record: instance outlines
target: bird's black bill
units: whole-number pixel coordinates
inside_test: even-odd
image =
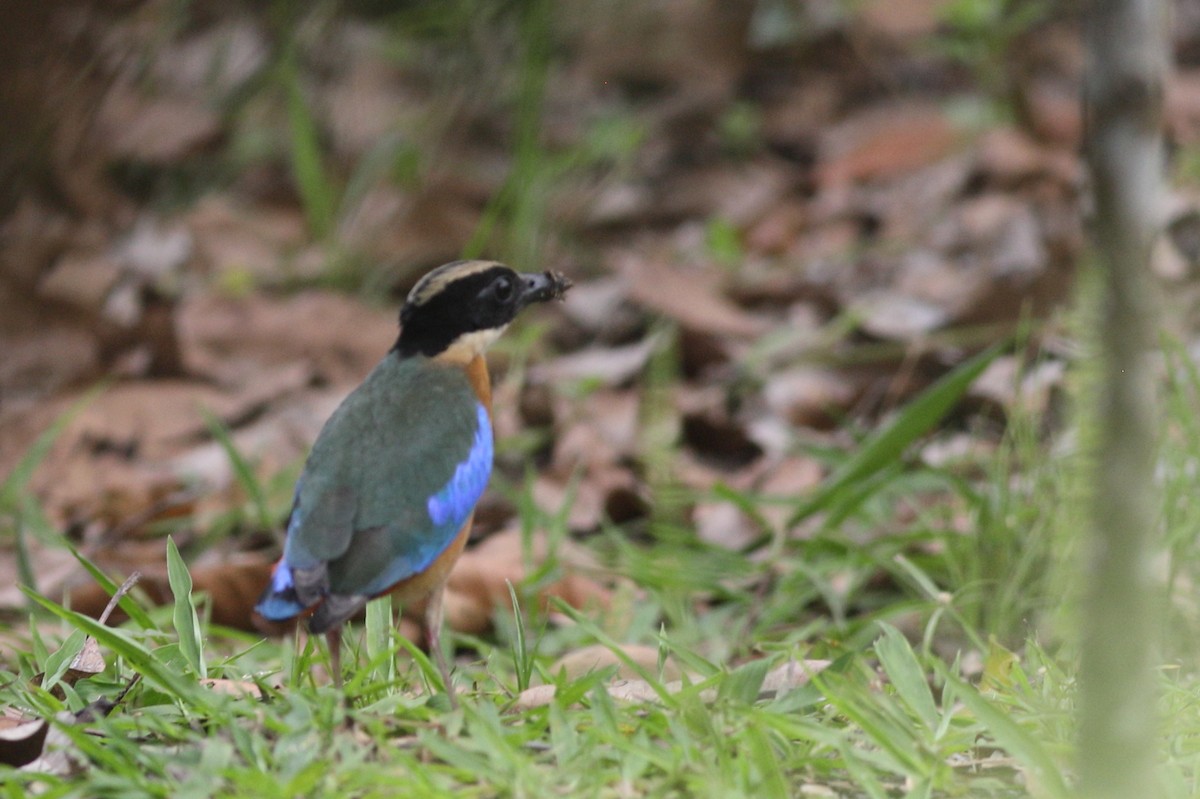
[[[521,274],[522,290],[520,301],[522,306],[537,302],[544,302],[556,299],[561,299],[573,284],[566,276],[559,272],[547,271],[541,274]]]

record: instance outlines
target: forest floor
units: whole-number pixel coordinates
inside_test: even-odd
[[[0,763],[0,790],[56,796],[639,796],[1067,796],[1071,784],[1076,711],[1075,604],[1087,492],[1096,307],[1086,250],[1079,21],[1033,1],[915,0],[861,3],[455,3],[324,4],[259,12],[233,4],[145,2],[103,11],[53,3],[35,40],[66,41],[53,68],[16,57],[11,81],[48,120],[43,168],[0,214]],[[460,708],[452,708],[421,643],[420,617],[376,601],[349,635],[347,699],[330,685],[320,644],[255,620],[250,608],[268,579],[303,458],[325,419],[395,341],[398,304],[423,271],[466,254],[567,273],[576,284],[564,302],[530,312],[493,349],[497,467],[446,600]],[[1199,722],[1189,661],[1196,654],[1195,547],[1196,268],[1200,267],[1200,15],[1178,2],[1166,116],[1171,153],[1168,231],[1151,264],[1165,294],[1163,481],[1170,647],[1164,654],[1165,796],[1195,795]],[[136,571],[138,580],[106,616],[116,586]]]

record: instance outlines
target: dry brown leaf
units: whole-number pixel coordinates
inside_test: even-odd
[[[529,371],[530,379],[538,382],[553,383],[576,380],[592,380],[607,386],[619,386],[626,383],[642,371],[651,356],[664,342],[660,336],[649,336],[636,343],[619,347],[589,348],[533,365]]]
[[[698,539],[711,545],[734,551],[740,551],[746,546],[757,539],[759,532],[756,526],[740,509],[728,502],[698,502],[692,510],[692,521]]]
[[[768,496],[793,498],[797,500],[814,492],[825,476],[826,468],[820,461],[812,457],[798,455],[785,458],[774,464],[756,484],[756,490]],[[793,508],[772,503],[763,505],[760,510],[767,520],[781,527],[793,512]]]
[[[1000,187],[1014,189],[1031,180],[1046,177],[1068,186],[1076,186],[1082,178],[1080,162],[1073,152],[1060,147],[1045,147],[1020,129],[1001,127],[987,132],[980,137],[976,154],[976,167],[982,175]]]
[[[881,290],[861,294],[855,303],[855,312],[860,319],[862,329],[872,335],[883,339],[907,341],[919,338],[945,325],[949,319],[945,309],[934,303],[915,297],[902,294],[892,290]]]
[[[972,384],[968,392],[970,396],[992,401],[1009,413],[1020,411],[1030,414],[1030,418],[1042,418],[1048,412],[1052,394],[1057,389],[1062,389],[1066,368],[1064,362],[1048,359],[1040,361],[1022,373],[1018,372],[1023,362],[1014,356],[1003,356],[995,359]]]
[[[734,89],[745,68],[748,57],[749,8],[733,4],[704,5],[686,2],[625,5],[620,14],[613,14],[600,5],[583,4],[574,10],[583,16],[574,23],[581,34],[578,68],[597,84],[633,82],[645,85],[666,84],[677,88],[678,96],[691,105],[720,106]]]
[[[615,666],[616,670],[615,674],[618,679],[632,679],[638,677],[638,672],[626,663],[627,658],[651,674],[657,674],[659,670],[659,659],[660,653],[658,647],[638,644],[626,644],[621,646],[623,658],[606,646],[594,644],[568,653],[559,658],[549,669],[549,674],[556,675],[561,671],[565,673],[568,679],[574,680],[592,672]],[[673,658],[668,657],[663,666],[662,678],[668,680],[679,680],[682,676],[681,669]]]
[[[445,623],[452,629],[459,632],[475,635],[483,634],[491,629],[493,616],[493,605],[490,600],[477,594],[447,588],[444,600]],[[404,619],[411,624],[411,629],[404,634],[412,641],[420,641],[421,626],[413,621],[410,615]]]
[[[41,756],[50,725],[45,719],[31,719],[10,715],[10,710],[6,709],[4,717],[0,719],[0,763],[16,768],[20,768],[34,761]]]
[[[32,569],[38,580],[37,585],[39,592],[47,596],[57,596],[80,570],[78,562],[70,552],[62,547],[45,545],[36,540],[30,540],[27,544]],[[28,610],[28,599],[20,589],[21,582],[15,557],[7,554],[0,558],[0,610]]]
[[[1165,113],[1166,123],[1175,143],[1184,146],[1200,141],[1200,69],[1178,69],[1172,72],[1167,82]]]
[[[485,610],[488,619],[498,609],[511,609],[511,601],[508,585],[520,585],[527,575],[524,546],[520,529],[510,529],[487,538],[477,546],[467,550],[456,564],[447,582],[447,609],[453,606],[461,619],[476,627]],[[574,608],[607,607],[611,592],[587,573],[597,570],[590,553],[572,542],[564,541],[559,544],[555,554],[562,568],[562,578],[542,588],[539,597],[544,603],[551,597],[558,597]],[[544,535],[536,535],[532,544],[532,568],[536,568],[548,555],[548,545]],[[415,607],[405,611],[414,615],[423,609]]]
[[[327,390],[304,392],[292,399],[283,399],[261,420],[233,431],[232,438],[237,451],[255,463],[260,475],[267,475],[297,463],[303,459],[325,423],[349,391],[349,387],[342,386]],[[159,470],[191,485],[199,485],[212,492],[198,501],[193,514],[203,517],[209,511],[225,511],[231,501],[242,502],[244,498],[234,480],[233,470],[226,452],[218,442],[212,441],[195,447],[159,466]]]
[[[832,661],[824,660],[791,660],[769,671],[765,677],[758,696],[759,700],[769,699],[807,683],[811,677],[828,667]],[[623,679],[614,681],[606,686],[608,693],[618,701],[633,703],[649,703],[661,701],[658,691],[647,682],[635,679]],[[518,709],[526,710],[550,704],[556,695],[555,686],[542,685],[529,688],[518,696],[515,705]],[[718,699],[718,693],[714,688],[699,692],[700,700],[710,704]],[[685,688],[683,681],[676,680],[667,683],[663,686],[668,693],[677,693]]]
[[[206,594],[211,607],[211,618],[214,623],[236,629],[255,630],[253,607],[269,582],[273,564],[262,552],[253,552],[230,557],[218,555],[208,563],[203,558],[192,565],[191,572],[195,591]]]
[[[745,338],[755,338],[771,327],[766,320],[743,310],[724,297],[719,288],[717,276],[710,270],[685,269],[668,264],[663,260],[626,253],[619,257],[615,265],[620,274],[628,280],[630,297],[634,302],[673,319],[684,327],[708,333]]]
[[[104,658],[95,639],[89,636],[85,639],[84,646],[75,657],[62,677],[61,681],[73,686],[80,680],[92,677],[103,672],[106,667]]]
[[[12,766],[28,772],[44,773],[62,777],[68,777],[80,774],[86,767],[86,759],[78,751],[72,739],[56,725],[71,725],[88,722],[94,718],[95,708],[91,704],[77,714],[65,710],[55,716],[55,725],[50,724],[48,719],[31,719],[17,722],[13,727],[11,720],[0,725],[0,763]],[[5,710],[5,718],[12,719],[11,711]]]
[[[84,329],[77,321],[61,321],[36,314],[26,319],[26,313],[12,310],[18,301],[5,296],[5,287],[0,282],[0,312],[10,320],[21,320],[19,330],[0,330],[4,348],[4,357],[0,359],[0,385],[4,393],[6,416],[0,423],[0,473],[6,473],[8,467],[28,448],[28,444],[50,422],[49,418],[33,433],[28,432],[22,416],[43,419],[46,398],[68,387],[96,377],[102,365],[100,341],[94,330]],[[30,305],[28,296],[20,298],[20,303]],[[28,411],[15,417],[16,410]]]
[[[635,390],[600,390],[591,394],[572,408],[573,414],[564,424],[565,428],[556,441],[552,461],[554,475],[568,477],[581,467],[586,469],[610,467],[622,458],[634,455],[639,449],[638,435],[640,431],[638,417],[641,405],[640,393]]]
[[[78,251],[69,253],[57,261],[51,270],[44,274],[38,286],[38,294],[45,298],[64,302],[99,315],[112,291],[122,276],[122,265],[111,253],[87,254]]]
[[[860,182],[893,178],[946,157],[959,146],[960,136],[942,109],[935,105],[910,103],[889,107],[872,107],[825,131],[822,138],[821,157],[817,172],[818,182],[826,189]]]
[[[254,682],[243,680],[225,679],[209,679],[203,681],[202,685],[216,693],[242,698],[263,699],[262,689]]]
[[[347,297],[327,292],[309,291],[278,300],[257,296],[239,300],[210,293],[189,296],[179,308],[178,324],[185,362],[192,370],[220,377],[224,383],[241,382],[265,367],[302,361],[309,363],[323,379],[333,384],[357,384],[388,350],[398,333],[396,312],[371,309]]]
[[[559,305],[566,318],[590,335],[590,339],[601,342],[626,341],[637,332],[641,323],[639,314],[627,301],[627,291],[625,282],[619,276],[577,282]]]
[[[569,476],[562,478],[550,475],[536,477],[532,489],[533,498],[538,507],[550,514],[560,513],[563,508],[567,509],[567,525],[570,530],[580,532],[594,532],[605,519],[619,523],[643,516],[648,508],[643,488],[631,471],[622,467],[609,466],[592,469],[573,487]]]
[[[401,75],[395,61],[382,55],[387,49],[383,30],[362,26],[356,35],[364,38],[366,47],[359,51],[359,57],[344,66],[344,71],[328,88],[325,94],[326,112],[323,121],[327,125],[334,149],[345,158],[360,158],[387,137],[395,135],[405,110],[416,105],[412,96],[406,97]],[[380,53],[376,58],[364,54]]]
[[[718,217],[740,229],[753,225],[782,202],[795,183],[795,170],[789,165],[771,161],[761,161],[753,164],[723,164],[683,171],[662,189],[649,217],[661,216],[667,219]]]
[[[30,485],[50,518],[61,525],[77,522],[114,528],[133,518],[143,518],[143,524],[156,518],[184,513],[189,509],[169,500],[184,487],[181,479],[163,468],[161,461],[179,452],[193,439],[207,437],[205,409],[226,420],[249,407],[240,398],[204,384],[177,380],[120,382],[98,396],[79,412],[55,442],[49,454],[36,471]],[[70,407],[66,401],[55,402],[50,418]]]
[[[888,36],[902,39],[927,36],[933,34],[939,25],[944,7],[942,0],[870,0],[855,9],[854,15],[867,29]]]
[[[1083,110],[1080,101],[1080,87],[1073,81],[1054,76],[1032,78],[1021,90],[1020,98],[1031,129],[1042,140],[1074,150],[1078,149],[1083,133]]]
[[[773,412],[798,427],[828,429],[842,420],[861,394],[861,387],[846,373],[815,366],[801,366],[784,371],[771,373],[763,387],[763,395],[767,405]]]
[[[195,239],[201,260],[217,275],[249,275],[259,282],[268,283],[282,279],[280,265],[290,256],[302,248],[307,242],[306,224],[302,213],[298,208],[278,207],[246,207],[223,195],[208,195],[191,208],[183,219]],[[290,262],[288,272],[295,274],[295,262]]]
[[[368,194],[338,231],[339,242],[351,251],[360,253],[378,263],[394,266],[399,273],[415,264],[435,265],[457,258],[478,228],[480,211],[494,186],[456,179],[453,175],[436,173],[423,180],[419,192],[401,193],[386,185]]]
[[[105,144],[111,155],[146,162],[171,163],[202,151],[216,143],[221,133],[220,119],[215,112],[193,98],[145,98],[126,87],[118,87],[108,93],[100,111],[99,123],[103,127]]]
[[[808,221],[809,213],[807,204],[797,201],[785,201],[768,210],[746,233],[745,242],[747,250],[752,253],[774,255],[784,254],[796,240]]]

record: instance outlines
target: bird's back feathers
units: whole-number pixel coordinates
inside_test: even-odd
[[[321,602],[309,625],[317,633],[351,617],[370,597],[427,568],[455,539],[485,487],[492,467],[493,445],[490,418],[463,371],[422,357],[400,359],[393,354],[386,357],[330,417],[314,445],[297,488],[287,532],[284,555],[257,609],[266,619],[289,619]]]

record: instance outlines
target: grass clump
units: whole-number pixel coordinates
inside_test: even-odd
[[[822,500],[820,534],[803,541],[767,536],[769,559],[698,543],[673,514],[651,522],[657,534],[648,541],[612,526],[599,546],[639,588],[617,590],[611,618],[594,619],[561,604],[552,611],[573,621],[559,626],[529,597],[548,572],[535,570],[510,592],[519,613],[501,615],[495,638],[472,638],[455,671],[464,706],[452,710],[428,656],[396,633],[391,605],[377,601],[346,642],[351,670],[344,697],[324,682],[325,652],[312,640],[270,642],[203,623],[179,552],[169,549],[169,577],[176,602],[169,608],[148,608],[130,595],[120,601],[131,619],[115,627],[81,616],[30,591],[37,645],[0,672],[0,705],[54,721],[75,764],[71,772],[6,772],[6,791],[54,796],[389,796],[401,784],[411,795],[792,796],[805,792],[858,796],[1063,796],[1069,783],[1074,683],[1070,671],[1032,642],[1010,651],[988,636],[999,617],[975,612],[970,585],[986,572],[982,546],[951,548],[934,515],[916,516],[912,527],[877,526],[915,490],[953,495],[954,475],[905,459],[905,452],[941,418],[990,357],[990,353],[958,369],[899,412],[840,466],[816,498]],[[595,643],[609,649],[645,690],[634,702],[612,691],[614,667],[573,675],[554,665],[564,655]],[[90,635],[109,657],[102,672],[71,683],[63,668]],[[523,491],[516,502],[526,528],[549,527],[555,541],[565,535],[565,520],[540,513]],[[789,664],[827,665],[810,679],[775,685],[768,678]],[[659,651],[657,666],[630,657],[624,647],[637,642]],[[521,692],[536,684],[555,686],[548,704],[529,703]],[[1034,498],[1016,490],[1001,497],[1019,515]],[[723,490],[749,511],[772,498]],[[112,711],[80,722],[79,713],[119,695]],[[792,513],[816,520],[811,497]],[[668,461],[662,460],[664,490],[673,490]],[[884,531],[872,540],[858,535],[871,524]],[[1193,768],[1181,760],[1178,779],[1191,780]]]

